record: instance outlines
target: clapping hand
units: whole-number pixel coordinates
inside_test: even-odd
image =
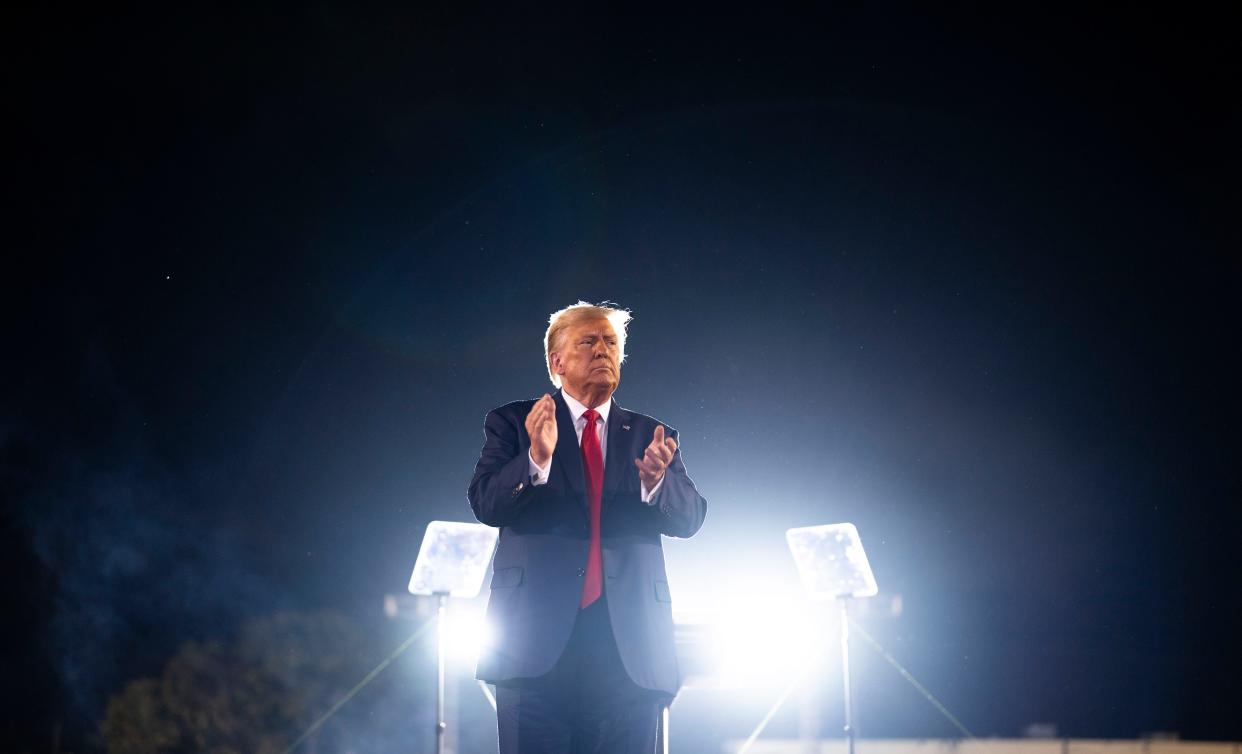
[[[652,490],[661,480],[677,449],[677,441],[670,437],[665,437],[664,427],[660,425],[655,428],[652,442],[645,449],[643,458],[634,460],[638,470],[641,482],[647,490]]]
[[[558,438],[556,415],[556,406],[550,395],[544,394],[534,405],[525,419],[525,427],[531,440],[530,456],[537,466],[544,467],[552,457]]]

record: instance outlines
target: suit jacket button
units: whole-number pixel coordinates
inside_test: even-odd
[[[584,568],[580,568],[577,572],[577,575],[581,577],[581,576],[585,576],[586,572]]]

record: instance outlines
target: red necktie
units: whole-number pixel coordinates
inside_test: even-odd
[[[590,528],[590,542],[580,607],[585,608],[599,598],[602,593],[602,558],[600,536],[600,528],[603,470],[604,466],[602,451],[596,428],[596,421],[600,416],[594,409],[589,409],[582,415],[587,420],[582,433],[581,452],[589,506]]]

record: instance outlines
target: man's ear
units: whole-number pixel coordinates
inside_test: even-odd
[[[552,370],[555,374],[562,375],[565,373],[562,360],[560,356],[559,352],[552,352],[550,355]]]

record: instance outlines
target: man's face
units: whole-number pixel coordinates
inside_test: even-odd
[[[620,352],[617,336],[611,324],[605,319],[585,321],[568,327],[560,334],[556,350],[551,354],[553,370],[560,376],[564,388],[578,400],[588,403],[598,401],[594,406],[606,401],[619,384],[620,374]]]

